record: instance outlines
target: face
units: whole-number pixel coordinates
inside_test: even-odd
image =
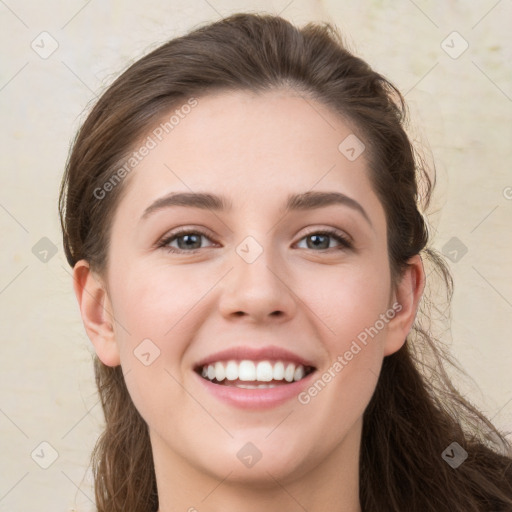
[[[107,276],[109,306],[114,317],[115,349],[97,349],[99,357],[108,364],[121,363],[133,402],[148,425],[156,461],[163,460],[222,479],[231,471],[230,479],[266,480],[269,473],[282,482],[300,476],[329,458],[336,460],[349,445],[357,449],[361,417],[373,393],[384,356],[400,348],[405,336],[391,280],[387,250],[385,213],[371,185],[365,151],[355,161],[337,147],[354,131],[345,121],[321,104],[283,90],[257,95],[245,92],[221,93],[198,98],[197,103],[160,142],[155,134],[156,125],[146,135],[157,142],[126,179],[126,190],[113,217]],[[222,197],[225,208],[210,202],[207,208],[160,200],[176,193],[199,193]],[[203,362],[211,364],[210,377],[221,378],[229,360],[252,362],[229,367],[245,380],[226,380],[213,384],[200,375]],[[235,385],[268,385],[269,374],[275,387],[251,389]],[[300,380],[290,383],[282,377],[282,370]],[[301,362],[305,370],[315,369],[301,379]],[[261,382],[254,382],[252,363]],[[286,208],[289,197],[297,195],[296,200]],[[250,457],[262,457],[251,467]]]

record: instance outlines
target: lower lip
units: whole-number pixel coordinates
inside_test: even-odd
[[[311,382],[317,372],[313,372],[299,381],[287,384],[282,384],[272,388],[261,388],[247,389],[230,386],[215,384],[203,378],[195,372],[194,373],[207,391],[222,401],[228,404],[239,408],[250,409],[264,409],[278,406],[299,395]]]

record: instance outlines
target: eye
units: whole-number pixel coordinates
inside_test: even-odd
[[[170,252],[175,253],[185,253],[183,252],[194,253],[200,249],[201,241],[201,236],[211,240],[204,232],[184,229],[173,233],[163,239],[158,243],[158,247],[165,248]],[[168,245],[174,242],[176,240],[178,248]]]
[[[348,249],[352,248],[352,244],[348,238],[336,230],[322,230],[320,231],[313,231],[308,234],[300,240],[311,240],[311,244],[307,242],[307,248],[315,248],[323,250],[327,250],[334,247],[329,247],[329,243],[328,239],[330,238],[335,240],[339,243],[339,247],[333,249]]]

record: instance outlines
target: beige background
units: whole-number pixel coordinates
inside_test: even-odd
[[[0,286],[1,343],[0,366],[0,511],[55,510],[93,511],[88,458],[103,421],[93,382],[90,344],[82,325],[71,282],[70,271],[63,254],[57,212],[57,192],[70,142],[92,101],[131,60],[137,58],[164,41],[202,23],[242,10],[276,12],[299,24],[312,20],[332,20],[343,30],[353,50],[397,84],[406,95],[413,116],[415,136],[428,146],[436,163],[439,181],[432,224],[436,231],[434,246],[450,254],[455,236],[459,261],[450,263],[456,282],[451,333],[446,339],[456,357],[474,380],[463,383],[466,394],[504,429],[512,431],[512,240],[509,232],[512,218],[512,75],[510,67],[512,60],[511,1],[482,0],[473,2],[393,1],[229,1],[225,0],[79,1],[51,0],[47,2],[5,0],[0,3],[2,63],[0,73],[0,96],[2,156],[0,200],[0,222],[2,238]],[[51,241],[58,248],[55,255],[49,252],[45,263],[37,257]],[[44,59],[31,46],[32,40],[40,53],[51,49],[52,39],[59,43],[56,52]],[[39,466],[51,463],[52,448],[39,443],[47,441],[59,456],[46,470]],[[461,259],[461,243],[468,249]]]

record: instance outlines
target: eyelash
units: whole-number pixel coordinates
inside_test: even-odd
[[[183,253],[192,254],[196,253],[204,248],[189,250],[178,249],[169,247],[168,244],[184,235],[198,235],[203,236],[213,241],[206,233],[200,230],[192,230],[185,228],[174,232],[160,240],[157,244],[157,248],[164,248],[170,253],[185,254]],[[340,247],[329,248],[313,252],[324,252],[332,250],[341,250],[352,249],[353,246],[349,239],[336,230],[326,229],[324,230],[314,230],[304,235],[299,241],[312,235],[319,235],[330,236],[340,243]]]

